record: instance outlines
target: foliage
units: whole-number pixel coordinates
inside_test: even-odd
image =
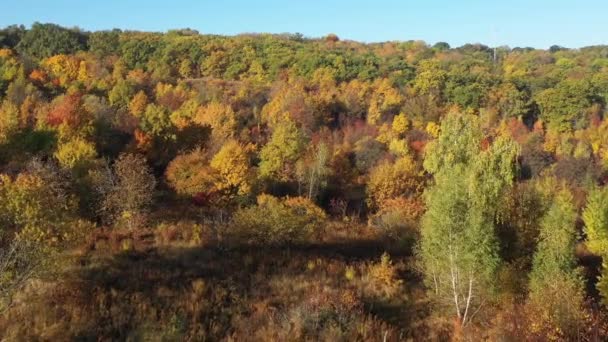
[[[594,188],[587,197],[587,203],[582,215],[583,220],[585,224],[585,233],[587,236],[587,246],[591,252],[603,256],[608,255],[608,188]]]
[[[101,213],[112,222],[119,224],[123,223],[130,229],[135,228],[135,225],[139,224],[142,217],[149,208],[153,201],[154,190],[156,186],[156,180],[146,162],[145,158],[139,155],[135,154],[124,153],[116,160],[111,170],[107,169],[95,172],[94,177],[96,178],[97,190],[103,197],[100,208]]]
[[[408,340],[589,340],[606,332],[605,308],[596,305],[597,297],[608,293],[606,270],[598,282],[599,257],[604,257],[604,196],[608,163],[608,121],[605,114],[608,95],[608,61],[604,45],[570,50],[556,46],[548,50],[467,44],[460,47],[414,41],[363,43],[328,36],[316,39],[296,34],[246,34],[222,37],[185,29],[159,33],[117,30],[90,32],[37,23],[31,27],[11,26],[0,30],[0,249],[24,242],[34,253],[67,261],[45,269],[58,272],[53,278],[39,272],[16,285],[10,315],[0,315],[0,339],[15,340]],[[580,274],[560,264],[565,259],[584,268]],[[564,187],[573,194],[567,201],[555,192]],[[573,231],[584,221],[584,235],[577,238]],[[2,276],[11,284],[18,272]],[[384,249],[392,255],[377,263]],[[570,244],[580,238],[575,256]]]
[[[475,117],[456,114],[451,114],[443,121],[439,138],[428,147],[424,165],[427,170],[435,175],[435,185],[425,192],[427,210],[422,219],[420,254],[425,272],[425,278],[430,294],[440,305],[450,307],[450,312],[455,312],[460,325],[464,326],[468,324],[495,286],[495,275],[500,263],[497,241],[494,229],[497,202],[502,194],[512,183],[515,175],[514,162],[517,155],[517,147],[510,141],[499,139],[486,150],[482,152],[480,144],[483,136]]]
[[[294,163],[300,155],[304,148],[305,137],[292,120],[285,120],[275,127],[268,143],[264,146],[260,152],[260,176],[282,181],[289,180],[293,171]]]
[[[84,167],[87,163],[91,163],[97,154],[94,145],[81,138],[75,138],[64,143],[59,144],[55,156],[61,166],[72,169],[79,167]]]
[[[70,54],[80,50],[84,50],[86,46],[86,36],[81,32],[64,28],[58,25],[50,24],[34,23],[29,30],[27,30],[19,42],[16,47],[19,52],[38,58],[44,58],[60,54]]]
[[[203,150],[195,150],[188,153],[178,155],[168,166],[165,174],[170,186],[180,195],[193,196],[199,193],[211,190],[214,182],[214,176],[213,172],[208,165],[207,158]]]
[[[583,314],[582,307],[583,299],[581,278],[576,268],[576,262],[574,254],[576,239],[575,233],[576,213],[572,203],[572,197],[566,190],[562,190],[555,197],[552,204],[540,223],[540,233],[538,246],[534,257],[532,270],[530,274],[530,301],[541,313],[544,318],[566,336],[571,336],[575,334]]]
[[[214,169],[218,176],[215,182],[215,190],[226,195],[227,197],[234,196],[245,196],[249,194],[251,190],[251,177],[249,157],[247,151],[247,147],[243,146],[234,140],[227,141],[217,154],[212,158],[209,165]]]
[[[268,195],[260,195],[257,199],[257,205],[239,210],[235,213],[232,224],[235,234],[247,241],[258,243],[269,244],[285,243],[302,241],[318,232],[325,218],[325,212],[307,199],[299,197],[281,199]]]
[[[420,195],[422,186],[422,177],[419,165],[409,156],[404,156],[392,163],[386,161],[376,166],[370,173],[370,178],[367,185],[367,190],[370,201],[373,207],[380,207],[388,200],[399,197],[415,197]]]

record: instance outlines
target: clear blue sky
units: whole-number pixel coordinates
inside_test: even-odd
[[[358,0],[173,0],[167,1],[151,0],[0,0],[0,26],[15,24],[29,25],[34,22],[51,22],[66,26],[77,26],[87,30],[118,28],[154,31],[190,27],[203,33],[232,34],[247,32],[300,32],[307,36],[316,37],[335,32],[342,38],[370,42],[379,41],[421,39],[431,43],[446,41],[453,46],[478,42],[490,45],[529,46],[545,48],[555,44],[573,48],[608,43],[608,1],[602,0],[377,0],[362,1]]]

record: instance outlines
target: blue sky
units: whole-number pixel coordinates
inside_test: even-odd
[[[423,39],[431,44],[443,40],[454,46],[478,42],[490,45],[529,46],[545,48],[555,44],[573,48],[608,43],[608,0],[423,0],[282,0],[214,0],[174,0],[168,1],[150,0],[0,0],[0,26],[15,24],[29,25],[34,22],[51,22],[66,26],[76,26],[89,30],[117,28],[156,31],[190,27],[203,33],[232,34],[247,32],[300,32],[307,36],[318,37],[333,32],[342,38],[369,42],[393,40]]]

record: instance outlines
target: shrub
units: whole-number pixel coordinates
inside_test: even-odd
[[[213,239],[213,235],[208,226],[204,226],[190,221],[181,221],[173,224],[162,223],[158,225],[155,231],[155,238],[157,245],[169,245],[175,242],[181,242],[190,245],[199,245],[208,243]]]
[[[391,260],[390,256],[386,252],[382,254],[379,262],[370,264],[367,269],[367,272],[364,276],[364,292],[375,297],[390,299],[397,295],[401,288],[403,281],[398,276],[397,269]]]
[[[385,200],[382,204],[379,211],[371,218],[374,225],[388,232],[392,237],[397,238],[409,245],[413,244],[418,235],[418,222],[424,211],[424,205],[421,199],[415,197],[413,198],[398,197],[393,199]]]
[[[233,232],[238,236],[251,242],[264,243],[278,243],[293,242],[309,238],[320,229],[326,217],[324,211],[308,199],[300,197],[281,199],[268,195],[260,195],[257,199],[257,205],[238,210],[233,217],[232,226]]]

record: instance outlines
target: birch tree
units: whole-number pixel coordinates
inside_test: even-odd
[[[515,174],[515,160],[518,153],[517,145],[510,140],[500,137],[486,149],[481,148],[483,136],[477,117],[450,113],[442,124],[440,137],[428,146],[424,164],[425,169],[435,177],[435,184],[425,192],[425,199],[428,210],[422,218],[421,239],[419,250],[426,283],[436,304],[455,316],[462,327],[468,325],[483,307],[494,287],[495,275],[500,263],[495,227],[497,202],[505,190],[512,185]]]

